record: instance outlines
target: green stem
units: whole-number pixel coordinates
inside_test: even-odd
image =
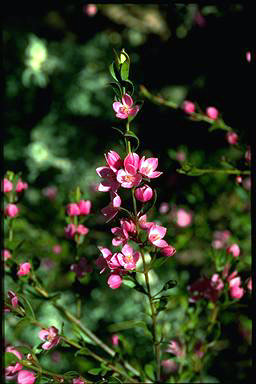
[[[127,144],[127,148],[128,154],[132,153],[131,150],[131,144],[129,139],[126,139]],[[130,132],[130,128],[129,121],[127,121],[126,128],[126,133],[129,133]]]
[[[48,376],[54,378],[55,382],[55,383],[59,383],[64,382],[65,378],[65,376],[43,369],[42,368],[38,366],[34,366],[33,364],[26,360],[21,360],[20,362],[22,366],[23,366],[37,372],[46,376]],[[86,379],[88,383],[94,383],[90,381],[89,381]]]

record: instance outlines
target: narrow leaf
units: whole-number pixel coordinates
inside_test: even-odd
[[[136,146],[137,147],[133,148],[133,150],[135,153],[138,148],[140,144],[140,141],[136,134],[133,132],[128,132],[130,133],[125,133],[124,136],[127,137],[131,137],[135,139],[137,143],[136,142]]]

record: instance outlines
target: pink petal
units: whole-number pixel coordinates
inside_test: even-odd
[[[140,108],[139,106],[135,106],[129,110],[129,115],[134,116],[137,114]]]
[[[115,102],[114,101],[113,106],[114,111],[118,113],[118,112],[120,108],[121,106],[122,108],[122,103],[120,102]]]
[[[157,240],[153,242],[154,245],[160,248],[167,247],[168,247],[168,243],[164,240]]]
[[[122,102],[124,106],[125,105],[130,108],[133,104],[133,100],[131,96],[127,94],[124,94],[122,98]]]
[[[150,178],[156,178],[163,174],[163,172],[155,171],[151,173],[149,173],[151,174],[147,176]]]
[[[133,248],[128,244],[127,244],[123,246],[122,251],[123,255],[128,256],[132,255],[133,253]]]
[[[49,334],[49,331],[47,330],[41,330],[39,333],[39,338],[42,340],[46,340]]]
[[[117,113],[116,116],[117,117],[121,119],[127,119],[128,117],[128,113],[126,112],[122,112],[124,113],[121,112],[119,113]]]
[[[132,154],[127,155],[125,159],[124,160],[124,165],[126,172],[130,174],[131,175],[135,175],[137,172],[139,165],[139,156],[135,153],[130,153]]]

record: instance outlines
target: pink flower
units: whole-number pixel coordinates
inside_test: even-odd
[[[80,234],[81,235],[87,235],[89,231],[89,229],[82,224],[79,224],[76,228],[76,233]]]
[[[129,245],[127,244],[123,246],[121,253],[119,253],[117,254],[117,258],[121,266],[123,266],[124,269],[129,270],[133,270],[136,268],[136,264],[140,257],[140,253],[136,251],[134,251],[132,247]]]
[[[224,284],[222,280],[219,275],[215,273],[212,277],[211,280],[212,285],[213,285],[216,290],[220,291],[224,288]]]
[[[39,333],[39,338],[44,341],[46,341],[46,342],[42,344],[42,349],[47,350],[48,350],[54,347],[58,344],[60,340],[60,336],[58,335],[58,331],[59,332],[57,328],[53,326],[52,326],[47,329],[42,329]]]
[[[163,366],[163,370],[166,374],[170,374],[169,373],[177,371],[178,367],[178,365],[176,361],[169,359],[166,359],[164,360],[161,361],[162,368]]]
[[[251,62],[251,53],[252,52],[248,51],[246,53],[246,58],[247,62]]]
[[[176,159],[180,162],[184,162],[186,159],[186,153],[183,151],[180,151],[176,152]]]
[[[167,230],[165,227],[155,224],[154,224],[150,227],[148,235],[148,239],[151,243],[157,247],[163,248],[168,246],[168,243],[164,240],[161,239],[165,236]]]
[[[70,239],[74,238],[76,232],[76,228],[74,224],[72,223],[70,224],[68,224],[64,229],[65,235],[66,233],[67,238],[71,238]]]
[[[7,294],[10,300],[11,304],[13,308],[16,308],[18,304],[18,298],[16,294],[11,290],[9,290]]]
[[[166,352],[173,354],[177,356],[184,356],[184,351],[182,347],[181,343],[175,340],[171,340],[167,349],[166,348]]]
[[[130,153],[132,154],[128,154],[124,160],[124,169],[120,169],[117,173],[117,179],[121,186],[125,188],[132,188],[133,186],[137,186],[140,184],[142,177],[137,173],[139,165],[139,156],[135,153]]]
[[[241,284],[241,280],[240,276],[235,276],[234,272],[233,275],[236,277],[231,278],[231,276],[230,274],[228,281],[229,279],[229,283],[230,293],[231,297],[235,299],[240,299],[244,294],[244,289],[240,286]],[[236,270],[235,272],[237,273]]]
[[[33,372],[26,370],[20,370],[17,377],[17,383],[20,384],[33,384],[36,380],[35,372],[34,374]]]
[[[251,177],[248,177],[244,179],[243,182],[243,186],[246,190],[250,190],[251,188]]]
[[[14,204],[10,203],[6,205],[5,211],[5,215],[12,218],[17,216],[19,213],[19,208]]]
[[[226,134],[226,138],[229,144],[234,145],[238,143],[238,135],[234,132],[229,132]]]
[[[209,300],[213,302],[217,301],[219,295],[219,291],[216,289],[215,284],[211,280],[206,277],[201,277],[203,278],[200,278],[189,286],[188,285],[188,289],[191,295],[189,299],[190,302],[195,302],[204,298]]]
[[[78,206],[80,211],[80,215],[86,215],[90,214],[91,206],[91,201],[89,200],[80,200],[80,203],[79,201]]]
[[[182,107],[185,113],[186,112],[187,114],[191,114],[195,112],[195,104],[192,102],[187,100],[186,99],[183,103]]]
[[[119,342],[119,336],[117,334],[113,334],[111,338],[112,344],[114,346],[118,346]]]
[[[140,228],[145,230],[149,230],[154,224],[153,222],[148,222],[147,219],[147,215],[145,214],[146,215],[142,215],[139,219],[139,224]]]
[[[122,283],[122,279],[120,275],[116,274],[115,275],[114,273],[110,275],[107,282],[110,288],[115,289],[119,288],[120,287]]]
[[[19,363],[14,364],[16,365],[10,365],[5,368],[5,379],[9,381],[15,379],[16,377],[17,372],[21,370],[24,367]],[[13,354],[19,359],[21,360],[22,358],[22,354],[17,350],[13,347],[10,346],[6,348],[6,352],[9,352]]]
[[[237,177],[236,175],[236,182],[237,184],[241,184],[242,182],[242,178],[239,174]]]
[[[139,164],[139,173],[144,176],[148,178],[156,178],[160,176],[163,172],[155,171],[158,165],[158,159],[156,158],[151,158],[145,159],[145,156],[143,156],[140,161]]]
[[[62,245],[56,244],[52,247],[52,251],[56,254],[60,254],[62,251],[62,247],[60,246]]]
[[[98,248],[102,254],[102,255],[98,257],[98,258],[95,262],[95,263],[101,270],[100,269],[100,274],[104,272],[108,267],[108,263],[109,261],[112,257],[113,256],[111,251],[108,248],[100,246]]]
[[[176,250],[173,246],[169,245],[168,246],[161,248],[160,251],[164,256],[169,257],[173,256],[176,252]]]
[[[107,222],[108,222],[114,218],[118,213],[119,212],[119,208],[121,205],[121,199],[119,195],[116,192],[112,193],[111,191],[111,202],[105,207],[100,211],[107,220]]]
[[[3,250],[2,251],[2,256],[4,260],[5,261],[11,258],[12,256],[9,250],[5,249]]]
[[[231,253],[235,259],[236,258],[239,257],[240,253],[240,247],[236,244],[235,243],[233,244],[226,249],[227,254],[230,254]]]
[[[83,6],[83,9],[86,14],[91,17],[95,16],[95,15],[97,12],[97,6],[94,4],[87,4]],[[73,382],[73,384],[79,384],[78,382],[76,383]]]
[[[18,276],[26,275],[30,273],[31,265],[29,262],[24,262],[26,263],[22,263],[19,267],[19,269],[17,273]]]
[[[72,384],[86,384],[86,383],[83,379],[79,378],[75,378],[72,380]]]
[[[186,227],[190,225],[192,220],[192,214],[181,208],[177,210],[177,225],[180,227]]]
[[[122,230],[127,232],[129,236],[133,236],[136,235],[136,227],[135,223],[132,220],[128,219],[130,220],[125,219],[121,219],[120,222]]]
[[[6,178],[5,177],[2,183],[2,188],[4,193],[8,193],[8,192],[12,191],[13,186],[11,181],[10,181]]]
[[[128,238],[128,234],[126,230],[122,228],[118,227],[113,227],[115,228],[111,228],[111,232],[116,236],[112,239],[112,245],[115,246],[123,245],[127,243]]]
[[[153,190],[147,185],[143,185],[145,186],[140,187],[135,190],[135,195],[136,199],[144,203],[152,199],[153,195]]]
[[[226,246],[227,241],[231,235],[230,231],[226,230],[222,230],[224,231],[215,231],[213,235],[213,239],[214,237],[212,244],[213,248],[218,249],[222,248]]]
[[[80,210],[78,204],[74,203],[71,203],[67,205],[67,214],[70,216],[76,216],[80,215]]]
[[[209,118],[213,120],[216,120],[218,118],[219,112],[215,107],[210,106],[210,108],[209,106],[206,110],[206,113]]]
[[[22,192],[22,191],[27,189],[28,188],[28,184],[27,183],[22,181],[23,180],[18,180],[16,187],[16,192],[18,193]]]
[[[119,154],[116,152],[112,150],[110,150],[107,154],[107,156],[105,153],[105,158],[108,165],[115,173],[116,173],[121,167],[122,169],[123,163]]]
[[[140,106],[135,106],[133,107],[134,102],[131,96],[127,94],[124,94],[122,98],[122,103],[120,102],[114,102],[113,104],[113,108],[116,113],[116,117],[120,118],[121,119],[125,119],[129,117],[130,116],[135,116],[138,112],[140,108],[138,107]]]
[[[115,172],[110,168],[106,166],[101,166],[103,167],[98,167],[96,170],[97,174],[104,180],[99,184],[98,189],[98,191],[105,192],[111,191],[113,192],[117,192],[117,191],[120,186],[119,182],[117,180]]]

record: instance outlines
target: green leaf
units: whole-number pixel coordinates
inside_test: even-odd
[[[165,283],[162,289],[162,291],[163,291],[174,288],[175,286],[176,288],[177,282],[176,280],[169,280],[169,281]]]
[[[108,85],[112,85],[111,86],[113,90],[117,96],[120,101],[122,98],[122,91],[121,87],[119,83],[112,82]]]
[[[154,269],[158,268],[167,261],[167,260],[166,256],[161,256],[157,258],[150,264],[150,269]]]
[[[81,197],[81,193],[80,188],[78,185],[75,190],[75,198],[76,202],[80,202]]]
[[[135,139],[137,143],[136,145],[137,146],[133,148],[133,150],[135,153],[138,148],[140,144],[140,140],[139,139],[135,133],[130,131],[130,132],[124,134],[125,137],[131,137]]]
[[[114,67],[114,63],[111,63],[109,66],[109,70],[111,75],[114,79],[114,80],[118,82],[118,81]]]
[[[153,365],[149,364],[146,364],[144,368],[145,373],[150,379],[154,381],[155,380],[154,369]]]
[[[69,379],[74,378],[80,376],[80,373],[76,371],[67,371],[69,372],[66,372],[62,375],[66,378]]]
[[[84,347],[80,349],[75,353],[75,356],[80,355],[91,355],[90,350],[89,352],[88,348]]]
[[[22,328],[31,324],[31,318],[27,316],[23,318],[16,324],[15,329],[15,333],[20,332]]]
[[[118,384],[123,382],[121,381],[117,378],[117,377],[111,376],[113,377],[108,378],[108,384]]]
[[[134,288],[135,287],[135,283],[132,281],[127,279],[123,279],[123,285],[124,285],[130,288]]]
[[[122,80],[128,80],[129,76],[130,59],[128,55],[125,51],[123,48],[120,54],[121,67],[121,71],[120,72]]]
[[[36,320],[36,317],[34,311],[30,302],[25,296],[26,295],[20,294],[19,295],[18,294],[19,298],[19,300],[20,298],[23,305],[27,315],[31,315],[32,319],[35,320]]]
[[[98,375],[102,372],[102,368],[101,367],[99,368],[94,368],[88,371],[88,373],[94,375]]]
[[[157,301],[155,305],[156,305],[156,309],[158,313],[161,311],[165,310],[166,307],[168,302],[168,298],[166,297],[162,297],[158,300],[160,301]]]
[[[131,80],[123,80],[121,83],[121,85],[125,88],[126,92],[130,94],[132,96],[134,93],[134,86]],[[136,103],[137,105],[137,102]]]
[[[10,365],[15,365],[19,360],[17,356],[10,352],[5,352],[5,367],[9,366]]]

